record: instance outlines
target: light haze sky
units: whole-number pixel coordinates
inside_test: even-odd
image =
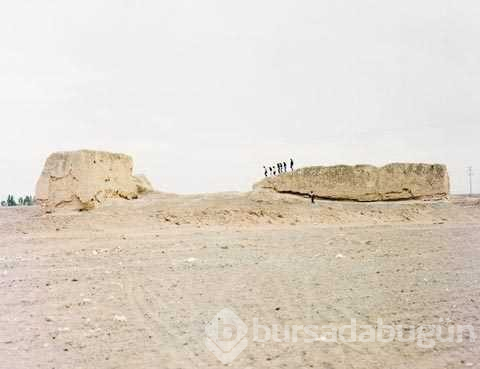
[[[466,166],[471,165],[478,170],[473,184],[480,193],[480,2],[476,0],[241,0],[193,0],[129,1],[125,0],[3,1],[0,16],[0,196],[32,193],[46,158],[51,152],[86,148],[128,153],[134,157],[136,172],[146,174],[158,190],[183,193],[247,190],[263,176],[262,165],[294,158],[298,166],[366,163],[378,165],[398,161],[447,163],[453,192],[467,193]]]

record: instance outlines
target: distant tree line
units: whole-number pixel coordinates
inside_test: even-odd
[[[24,197],[20,197],[17,199],[12,195],[8,195],[6,200],[0,202],[1,206],[10,206],[8,207],[15,206],[30,206],[34,205],[35,199],[35,198],[29,195],[27,195]]]

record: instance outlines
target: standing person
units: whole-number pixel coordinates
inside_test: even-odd
[[[287,171],[287,166],[286,162],[283,162],[283,169],[286,174]]]
[[[276,170],[274,166],[273,171],[273,176],[276,176]]]
[[[269,168],[270,176],[274,175],[273,174],[273,170],[271,166]]]
[[[278,173],[281,174],[282,172],[282,165],[279,163],[277,163]]]
[[[315,202],[315,198],[314,193],[315,192],[311,191],[310,192],[311,203],[314,204]]]
[[[290,168],[292,172],[294,167],[294,162],[292,157],[290,160]]]
[[[264,174],[266,178],[268,176],[268,172],[266,167],[264,166],[263,165],[264,170]]]

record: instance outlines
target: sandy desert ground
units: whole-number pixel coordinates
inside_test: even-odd
[[[314,205],[304,198],[266,193],[232,193],[184,196],[155,193],[134,201],[116,201],[94,211],[45,214],[37,207],[0,209],[0,368],[56,368],[253,368],[480,368],[480,337],[473,343],[466,335],[461,343],[438,343],[432,348],[422,348],[414,343],[393,343],[269,342],[253,342],[251,325],[255,317],[264,325],[342,325],[354,318],[360,323],[375,325],[379,317],[387,324],[412,324],[472,325],[480,336],[480,198],[453,197],[450,201],[424,202],[359,203],[319,201]],[[204,345],[206,324],[223,308],[232,309],[249,327],[248,346],[230,365],[224,366]]]

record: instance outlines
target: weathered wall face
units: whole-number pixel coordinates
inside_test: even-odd
[[[136,177],[132,175],[133,163],[131,156],[122,154],[94,151],[82,150],[80,151],[54,153],[48,157],[41,175],[37,183],[36,192],[36,200],[48,210],[52,210],[59,207],[64,207],[82,210],[95,207],[108,198],[119,198],[132,199],[138,197],[139,193],[152,191],[151,185],[144,176]]]
[[[325,167],[308,167],[274,177],[269,177],[254,185],[254,189],[270,189],[282,193],[291,193],[307,195],[312,191],[316,197],[329,199],[363,201],[379,201],[417,199],[441,199],[449,196],[449,179],[446,165],[434,164],[396,163],[380,167],[365,165],[348,166],[344,165]]]

